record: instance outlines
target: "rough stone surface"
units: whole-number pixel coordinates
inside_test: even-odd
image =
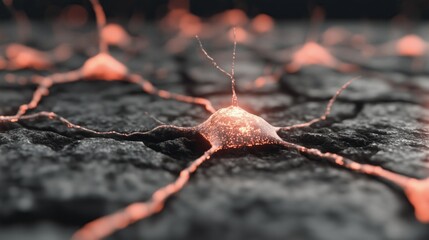
[[[421,240],[429,238],[429,226],[418,222],[414,217],[412,208],[401,190],[390,183],[339,168],[325,161],[311,158],[277,147],[258,147],[219,152],[196,172],[187,187],[168,202],[163,212],[115,234],[111,239],[223,239],[378,240]],[[116,210],[134,201],[144,201],[158,188],[174,180],[180,170],[207,149],[208,145],[195,136],[169,137],[169,133],[160,134],[149,140],[129,141],[89,137],[71,130],[56,122],[45,120],[0,125],[0,239],[36,239],[45,240],[68,239],[77,228],[88,221]],[[422,72],[410,76],[396,57],[379,63],[366,62],[373,67],[354,73],[342,73],[317,67],[307,67],[297,74],[285,75],[276,83],[271,83],[261,89],[243,90],[246,84],[254,80],[262,73],[267,61],[259,50],[263,49],[266,54],[300,41],[296,37],[284,43],[290,32],[300,32],[299,25],[280,25],[272,35],[259,36],[249,43],[238,46],[237,73],[239,101],[243,108],[262,117],[275,126],[285,126],[310,120],[322,114],[327,101],[342,84],[356,76],[360,76],[338,100],[329,119],[310,127],[280,134],[285,140],[347,156],[359,162],[375,164],[411,176],[421,178],[428,176],[429,132],[427,125],[429,117],[424,95],[429,91],[429,77]],[[141,131],[151,129],[159,124],[152,117],[164,122],[180,126],[193,126],[202,122],[210,116],[200,107],[162,99],[142,93],[138,87],[126,83],[91,81],[54,86],[37,110],[53,111],[75,123],[98,130]],[[192,42],[184,53],[174,56],[165,51],[162,44],[168,38],[151,26],[143,30],[152,45],[142,54],[128,58],[117,49],[112,52],[134,71],[141,73],[161,88],[208,98],[218,107],[228,106],[230,100],[230,87],[228,78],[217,72],[200,54],[196,43]],[[0,75],[0,114],[12,114],[20,104],[29,100],[35,86],[22,86],[5,83],[3,71]],[[208,49],[222,66],[229,68],[232,44],[221,41],[220,32],[216,38],[203,40]],[[69,61],[58,67],[58,71],[77,68],[86,57],[78,53]],[[45,46],[40,36],[36,34],[35,46]],[[16,74],[31,75],[33,71],[21,71]]]

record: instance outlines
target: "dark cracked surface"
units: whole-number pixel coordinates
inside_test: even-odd
[[[393,184],[336,167],[325,161],[304,156],[295,152],[274,147],[259,147],[217,153],[194,174],[188,186],[168,202],[163,212],[151,218],[141,221],[114,235],[111,239],[262,239],[327,240],[362,239],[421,240],[429,238],[429,226],[418,222],[413,215],[413,209],[400,189]],[[208,145],[195,136],[174,136],[169,132],[138,141],[130,141],[87,137],[48,119],[0,126],[0,239],[36,239],[45,240],[68,239],[77,228],[88,221],[116,210],[134,201],[144,201],[158,188],[174,180],[180,170],[207,149]],[[238,47],[237,71],[239,102],[243,108],[262,117],[275,126],[285,126],[310,120],[322,114],[327,101],[344,82],[356,76],[360,76],[338,100],[328,120],[310,127],[281,134],[282,138],[288,141],[340,154],[360,162],[375,164],[406,175],[421,178],[428,177],[429,131],[427,126],[429,115],[425,102],[425,95],[429,90],[429,77],[422,72],[410,75],[403,71],[404,65],[395,57],[374,64],[370,61],[366,62],[372,68],[355,73],[344,74],[318,67],[308,67],[296,74],[284,75],[279,82],[270,84],[260,89],[244,91],[244,87],[262,73],[267,60],[254,50],[258,48],[273,51],[283,44],[288,32],[287,25],[281,25],[272,35],[261,36],[248,45]],[[138,87],[126,83],[94,81],[54,86],[37,110],[53,111],[75,123],[97,130],[144,131],[159,125],[152,116],[166,123],[182,126],[192,126],[202,122],[210,116],[201,107],[162,99],[142,93]],[[217,73],[198,51],[197,44],[192,42],[184,53],[173,56],[161,49],[166,36],[148,26],[144,32],[150,40],[151,46],[141,55],[128,59],[127,64],[133,70],[142,73],[158,86],[176,92],[206,97],[214,102],[216,108],[227,106],[230,101],[230,86],[227,78]],[[0,80],[0,114],[12,114],[20,104],[29,100],[35,86],[22,86],[5,83],[3,71]],[[228,43],[219,44],[223,39],[220,32],[219,37],[204,40],[209,52],[224,66],[229,66],[232,46]],[[59,66],[58,71],[76,68],[84,60],[84,56],[75,55],[72,60]],[[119,50],[114,50],[114,56],[125,58]],[[159,77],[156,71],[160,69],[167,73]],[[17,74],[31,74],[31,71],[22,71]]]

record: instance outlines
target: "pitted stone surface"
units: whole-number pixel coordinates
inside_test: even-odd
[[[163,239],[167,240],[192,239],[239,239],[370,240],[391,239],[396,240],[429,239],[429,228],[415,220],[412,207],[400,191],[388,183],[335,167],[327,162],[303,156],[295,152],[272,146],[229,150],[216,154],[199,169],[182,192],[169,201],[161,214],[140,222],[113,236],[119,239]],[[201,142],[199,138],[186,136],[162,141],[169,132],[157,134],[154,141],[132,141],[105,139],[83,136],[55,122],[47,120],[38,120],[21,124],[9,124],[0,128],[0,239],[32,239],[49,240],[68,239],[74,230],[88,221],[118,209],[133,201],[146,200],[155,189],[172,181],[181,169],[207,149],[207,143]],[[239,105],[275,126],[283,126],[307,121],[322,114],[330,96],[348,79],[361,75],[339,99],[327,121],[302,129],[280,134],[280,138],[310,147],[341,154],[359,162],[376,164],[413,177],[428,177],[429,130],[427,126],[429,115],[424,97],[429,79],[424,73],[411,76],[404,71],[405,66],[395,56],[379,63],[369,61],[365,64],[382,71],[375,74],[367,69],[355,74],[344,74],[317,67],[304,68],[298,73],[285,75],[278,81],[258,89],[244,89],[265,67],[262,53],[269,53],[300,42],[302,25],[279,24],[273,37],[261,37],[264,42],[253,41],[253,47],[239,47],[237,55],[237,74]],[[149,130],[160,124],[151,117],[180,126],[193,126],[203,123],[210,115],[198,106],[164,100],[142,93],[138,87],[126,83],[90,81],[53,86],[50,96],[43,100],[38,110],[54,111],[78,124],[99,130],[114,130],[124,132]],[[170,56],[159,43],[169,38],[146,24],[143,32],[151,45],[144,53],[130,59],[125,63],[134,71],[139,71],[161,88],[177,92],[203,96],[213,100],[216,108],[225,107],[230,100],[228,79],[217,73],[198,53],[197,44],[189,44],[189,49],[177,57]],[[10,114],[22,103],[30,99],[33,87],[6,84],[3,71],[0,75],[0,114]],[[230,43],[214,44],[207,42],[209,52],[227,67],[230,62]],[[71,60],[58,67],[58,71],[69,70],[81,65],[86,57],[77,53]],[[52,47],[56,44],[36,34],[35,46]],[[114,56],[122,60],[126,58],[119,50],[113,50]],[[371,41],[378,42],[387,36],[372,35]],[[17,73],[27,75],[35,73],[27,70]],[[418,94],[408,91],[418,88]],[[290,38],[293,32],[301,33]],[[379,25],[372,30],[377,33]]]

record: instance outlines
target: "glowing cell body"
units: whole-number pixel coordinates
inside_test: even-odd
[[[286,70],[291,73],[299,71],[303,66],[318,65],[323,66],[329,68],[335,69],[341,71],[349,71],[354,70],[355,66],[348,64],[342,62],[335,57],[324,47],[314,41],[310,41],[306,43],[292,54],[290,63],[286,65]]]
[[[103,27],[101,32],[101,36],[107,44],[113,46],[117,46],[121,48],[125,48],[129,46],[130,43],[131,45],[131,38],[127,32],[119,24],[111,23]]]
[[[396,52],[401,56],[414,57],[418,57],[424,55],[427,50],[427,45],[425,41],[420,37],[414,34],[410,34],[403,37],[397,41],[396,46]]]
[[[274,144],[281,140],[277,135],[276,129],[263,119],[246,111],[239,107],[235,106],[229,106],[231,107],[221,109],[211,115],[209,119],[197,127],[198,131],[214,146],[218,146],[224,149],[227,148],[236,148],[250,146]]]
[[[105,53],[99,53],[99,54],[87,60],[84,64],[81,69],[82,75],[84,79],[95,79],[100,80],[100,79],[108,81],[125,79],[128,74],[128,70],[126,66],[114,58],[110,55]]]

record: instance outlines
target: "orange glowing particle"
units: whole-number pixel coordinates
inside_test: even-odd
[[[247,90],[252,90],[261,88],[268,85],[268,84],[272,84],[277,83],[280,79],[283,73],[283,70],[279,68],[277,69],[276,69],[271,66],[266,66],[264,69],[263,74],[255,79],[255,80],[246,85],[244,89]]]
[[[425,41],[420,37],[414,34],[410,34],[403,37],[397,41],[396,45],[396,49],[397,53],[401,56],[416,57],[424,55],[427,50],[427,45]]]
[[[0,69],[12,70],[29,69],[42,70],[46,70],[50,68],[57,62],[61,62],[67,60],[72,54],[70,48],[66,45],[61,45],[56,48],[52,51],[46,52],[35,49],[21,44],[14,43],[8,45],[5,50],[5,54],[7,59],[3,65]]]
[[[223,12],[221,15],[222,22],[226,25],[231,26],[241,26],[245,25],[248,21],[248,18],[246,14],[243,10],[239,9],[233,9]]]
[[[118,24],[113,23],[109,23],[109,24],[102,28],[101,36],[107,44],[113,46],[117,46],[123,48],[127,47],[131,42],[131,38],[125,30]]]
[[[191,37],[197,35],[195,34],[199,34],[202,29],[202,23],[199,17],[196,16],[192,14],[185,14],[180,18],[179,23],[179,27],[180,33],[186,37]]]
[[[416,59],[421,57],[425,55],[428,51],[429,44],[419,36],[415,34],[409,34],[404,36],[397,40],[383,44],[379,46],[373,46],[366,44],[365,48],[367,55],[382,56],[391,56],[395,55],[399,56],[408,57]]]
[[[13,70],[31,68],[38,70],[42,70],[51,68],[52,66],[51,56],[47,53],[19,44],[11,44],[6,47],[6,51],[5,51],[8,62],[5,67],[6,69]]]
[[[328,29],[328,30],[324,32],[322,37],[323,41],[322,41],[324,45],[328,46],[332,46],[340,43],[345,41],[345,39],[349,37],[350,33],[344,29],[339,27],[332,27]]]
[[[116,23],[108,23],[101,28],[100,37],[105,45],[117,47],[123,50],[128,53],[133,54],[137,54],[145,48],[146,48],[148,43],[144,38],[136,37],[131,36],[122,26]]]
[[[323,47],[319,44],[313,41],[309,41],[296,51],[292,54],[291,61],[286,67],[287,71],[292,73],[296,72],[305,66],[312,65],[318,65],[340,70],[341,71],[350,71],[354,69],[353,65],[343,63],[332,55],[327,49]]]
[[[411,58],[412,62],[411,67],[412,70],[417,70],[422,68],[422,58],[428,53],[429,47],[429,43],[416,34],[408,34],[396,40],[382,44],[378,46],[373,46],[366,43],[362,44],[363,46],[364,54],[367,56],[397,56]]]
[[[248,34],[246,30],[242,28],[238,27],[231,29],[229,33],[229,37],[230,41],[237,41],[239,43],[243,43],[247,41],[248,39]]]
[[[292,65],[302,66],[307,65],[322,65],[330,67],[336,67],[337,61],[325,48],[314,42],[310,41],[302,46],[299,50],[294,53],[292,57],[293,61]]]
[[[194,36],[200,33],[202,29],[202,22],[200,18],[189,11],[189,1],[185,0],[170,0],[168,4],[169,11],[165,17],[161,21],[161,26],[167,30],[175,30],[179,31],[180,37],[189,38]]]
[[[177,54],[184,51],[189,45],[191,41],[190,40],[192,37],[201,33],[203,29],[203,23],[200,17],[199,17],[189,12],[189,1],[185,0],[170,0],[168,5],[169,11],[165,17],[160,21],[161,28],[169,32],[173,32],[174,36],[169,39],[165,45],[167,51],[173,54]]]
[[[268,15],[264,14],[260,14],[253,18],[251,24],[253,30],[258,33],[264,33],[268,32],[273,29],[274,25],[274,21],[273,18]]]

